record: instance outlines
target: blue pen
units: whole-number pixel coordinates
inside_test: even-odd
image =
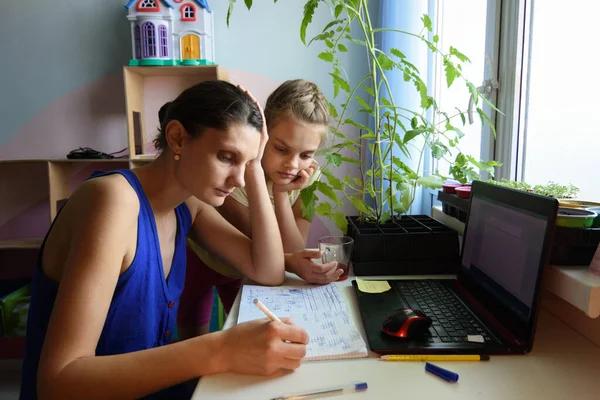
[[[318,398],[328,396],[347,394],[349,393],[365,391],[368,386],[366,382],[359,383],[343,386],[315,390],[307,392],[292,394],[287,394],[277,397],[271,400],[301,400]]]
[[[458,374],[445,369],[427,362],[426,362],[425,366],[425,370],[447,381],[452,383],[457,382],[459,378]]]

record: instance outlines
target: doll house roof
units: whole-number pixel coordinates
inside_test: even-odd
[[[200,7],[204,8],[208,12],[210,13],[211,11],[207,0],[194,0],[193,2],[197,3]],[[161,2],[170,8],[174,8],[173,3],[172,5],[172,0],[155,0]],[[129,9],[140,0],[129,0],[125,6],[128,10]]]

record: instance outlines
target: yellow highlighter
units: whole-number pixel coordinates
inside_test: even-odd
[[[489,361],[490,357],[487,355],[384,355],[379,358],[384,361]]]

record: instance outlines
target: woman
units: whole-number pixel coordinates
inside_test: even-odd
[[[264,285],[278,285],[283,281],[285,262],[303,263],[302,257],[284,255],[276,218],[270,202],[260,161],[268,138],[262,111],[254,99],[241,89],[222,81],[201,82],[186,90],[162,111],[161,126],[155,144],[162,152],[156,160],[144,167],[102,174],[87,181],[77,189],[53,223],[43,243],[33,281],[21,391],[21,399],[108,398],[137,398],[150,395],[168,398],[183,397],[183,385],[172,386],[199,376],[228,371],[255,374],[270,374],[281,369],[296,369],[304,355],[307,333],[299,327],[264,320],[245,323],[228,330],[169,345],[185,276],[185,241],[188,233],[215,255],[236,266],[247,276]],[[223,219],[215,209],[235,187],[247,186],[253,224],[252,241]]]

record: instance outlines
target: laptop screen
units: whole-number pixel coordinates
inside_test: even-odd
[[[474,196],[470,207],[469,226],[463,251],[462,264],[474,280],[484,286],[491,295],[508,307],[523,320],[527,320],[530,316],[542,254],[545,234],[548,221],[542,216],[507,206],[479,196]]]
[[[537,306],[542,268],[547,261],[556,214],[557,200],[491,185],[480,182],[474,182],[472,192],[470,208],[461,256],[462,264],[461,275],[474,290],[476,297],[490,309],[498,319],[519,336],[528,336],[531,332]]]

